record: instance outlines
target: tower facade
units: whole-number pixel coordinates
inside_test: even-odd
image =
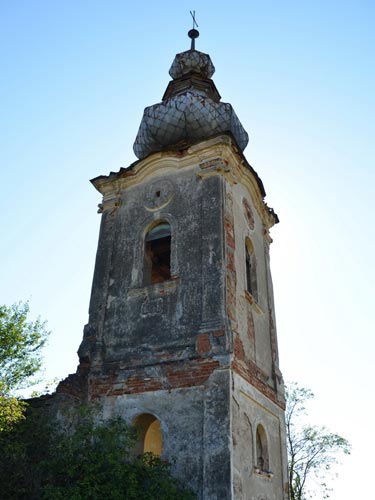
[[[279,368],[272,284],[269,259],[270,229],[278,220],[276,214],[264,202],[265,193],[261,180],[242,154],[249,138],[230,104],[223,103],[211,78],[214,70],[210,57],[192,48],[176,56],[170,71],[171,79],[161,103],[146,108],[134,146],[138,160],[126,169],[93,179],[94,187],[104,196],[100,206],[101,224],[88,320],[79,352],[80,364],[77,372],[61,383],[57,392],[78,396],[82,400],[100,402],[104,416],[120,415],[141,429],[139,451],[152,451],[167,459],[176,459],[174,472],[204,500],[284,500],[288,498],[283,385]]]

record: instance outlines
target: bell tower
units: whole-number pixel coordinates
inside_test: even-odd
[[[214,67],[209,56],[196,50],[193,43],[191,49],[176,55],[170,70],[171,80],[160,103],[146,107],[134,145],[137,161],[128,167],[93,179],[92,183],[104,198],[100,206],[101,224],[88,320],[79,352],[80,363],[77,372],[61,383],[57,392],[75,395],[84,400],[100,402],[104,415],[119,414],[142,429],[138,451],[153,451],[168,459],[176,458],[175,473],[204,500],[284,500],[288,499],[283,386],[279,366],[272,285],[269,257],[270,229],[279,219],[264,201],[265,193],[262,182],[243,154],[249,138],[231,105],[223,103],[212,79]],[[198,32],[193,30],[189,33],[194,42]]]

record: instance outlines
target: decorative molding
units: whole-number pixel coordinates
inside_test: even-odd
[[[110,211],[112,213],[118,209],[121,205],[121,199],[120,195],[116,192],[116,196],[104,200],[104,198],[102,203],[98,204],[98,213],[101,214],[101,213]]]
[[[145,208],[150,211],[155,211],[159,210],[169,204],[173,197],[175,193],[175,186],[173,182],[169,179],[164,178],[159,178],[154,181],[148,186],[147,191],[145,197]]]
[[[222,158],[215,158],[201,162],[199,165],[201,171],[196,174],[198,178],[202,179],[202,178],[218,174],[222,175],[232,184],[238,184],[238,177],[234,173],[234,169],[230,166],[228,162]]]
[[[153,177],[164,175],[172,176],[176,172],[182,169],[193,169],[200,178],[211,175],[223,175],[230,184],[243,184],[253,202],[253,207],[258,213],[266,229],[273,226],[278,220],[277,216],[272,209],[268,207],[264,200],[264,189],[261,181],[244,156],[238,149],[230,136],[224,134],[198,143],[182,150],[168,150],[156,153],[136,162],[129,167],[120,169],[117,173],[112,172],[107,176],[100,176],[92,180],[93,185],[104,195],[103,205],[113,197],[116,192],[127,190],[133,186],[138,185]]]

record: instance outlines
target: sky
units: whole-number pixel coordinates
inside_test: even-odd
[[[359,0],[242,1],[148,2],[65,0],[61,3],[44,0],[0,0],[0,168],[2,188],[0,200],[0,304],[9,304],[28,299],[33,315],[47,320],[51,334],[45,354],[45,380],[60,379],[75,371],[79,359],[76,354],[86,322],[100,220],[96,207],[102,198],[88,180],[130,165],[135,159],[132,148],[144,107],[159,102],[169,81],[168,71],[175,54],[190,48],[186,32],[192,27],[189,10],[195,10],[200,33],[196,48],[210,54],[217,71],[213,78],[224,102],[230,102],[251,139],[244,153],[265,184],[267,202],[278,214],[281,222],[272,229],[271,263],[273,276],[281,368],[285,379],[312,389],[316,396],[310,407],[311,423],[321,424],[349,439],[353,447],[352,455],[343,459],[333,484],[332,500],[369,498],[368,472],[375,446],[373,373],[375,272],[373,263],[374,233],[373,213],[374,187],[375,86],[374,45],[375,2]]]

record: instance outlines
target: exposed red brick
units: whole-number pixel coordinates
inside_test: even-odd
[[[197,351],[199,355],[207,354],[211,349],[211,345],[209,335],[208,333],[204,333],[197,336]]]
[[[227,269],[232,272],[234,273],[236,272],[235,261],[235,256],[234,252],[228,249],[227,254]]]
[[[237,359],[233,360],[231,368],[235,372],[248,382],[260,392],[272,401],[278,406],[284,410],[285,410],[285,403],[279,400],[278,400],[276,392],[265,382],[268,380],[268,376],[253,363],[252,362],[248,362],[245,364]]]
[[[247,333],[246,344],[248,348],[247,351],[247,356],[253,361],[255,361],[256,351],[256,346],[255,331],[253,315],[251,304],[248,302],[246,302],[247,327]]]
[[[234,229],[232,217],[225,216],[224,221],[224,226],[226,238],[226,243],[229,247],[234,248],[235,248],[235,242]]]
[[[224,332],[223,330],[220,330],[213,332],[213,336],[217,337],[221,337],[224,336]]]
[[[247,331],[248,337],[250,341],[254,346],[255,344],[255,332],[253,316],[251,308],[248,304],[247,306]]]
[[[87,377],[79,374],[71,374],[65,379],[60,382],[56,389],[56,393],[61,393],[68,394],[78,399],[83,399],[87,393]]]
[[[245,360],[245,353],[244,349],[243,344],[238,335],[237,334],[234,340],[234,353],[235,359],[242,360],[240,361]]]
[[[245,198],[243,201],[244,212],[250,229],[253,230],[255,225],[254,216],[251,207],[249,203]]]
[[[166,364],[160,368],[160,377],[150,377],[146,372],[147,368],[141,369],[141,374],[138,370],[136,375],[133,371],[120,382],[116,376],[104,376],[95,379],[95,383],[91,387],[91,398],[95,399],[102,396],[115,396],[127,394],[133,394],[152,391],[198,386],[203,384],[209,377],[214,370],[220,365],[218,361],[212,359],[200,358],[199,359],[174,363]],[[209,334],[205,334],[209,340]]]
[[[169,366],[166,371],[166,375],[169,382],[173,388],[184,386],[193,386],[200,385],[206,381],[215,368],[219,366],[219,362],[212,359],[206,359],[201,361],[196,361],[188,364],[184,363]]]
[[[226,292],[227,314],[233,330],[237,330],[236,294],[237,280],[235,262],[235,245],[234,222],[232,207],[232,198],[228,194],[227,199],[226,211],[224,217],[224,225],[226,249]]]

